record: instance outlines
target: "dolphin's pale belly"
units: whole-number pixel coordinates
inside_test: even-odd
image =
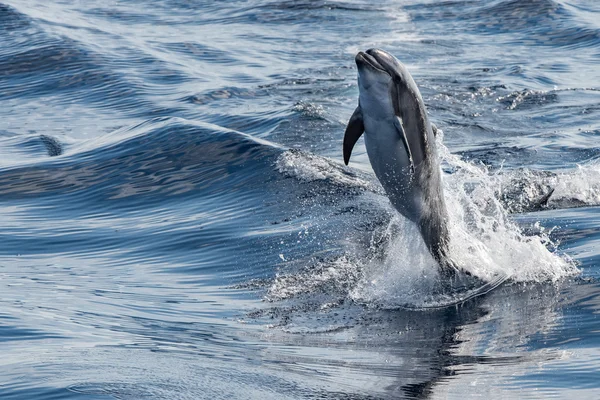
[[[403,143],[394,126],[392,120],[374,120],[367,117],[364,121],[365,125],[365,144],[371,165],[377,177],[381,183],[395,208],[412,221],[422,207],[414,195],[415,190],[410,169],[410,162]]]

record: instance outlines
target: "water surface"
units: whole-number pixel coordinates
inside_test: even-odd
[[[0,216],[0,398],[5,399],[152,399],[245,398],[276,399],[509,398],[594,398],[600,387],[600,345],[597,316],[600,305],[600,148],[597,143],[600,132],[600,6],[593,0],[383,1],[120,1],[116,2],[0,0]],[[341,149],[344,128],[357,103],[355,52],[372,47],[384,48],[406,64],[419,86],[433,122],[444,131],[440,147],[453,236],[452,252],[465,269],[485,280],[504,272],[511,278],[494,291],[455,307],[415,311],[447,300],[431,294],[438,279],[435,266],[414,226],[395,213],[374,176],[361,140],[355,149],[350,168],[343,167]]]

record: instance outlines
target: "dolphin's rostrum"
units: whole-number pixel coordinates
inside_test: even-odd
[[[448,241],[447,212],[441,182],[441,171],[437,154],[434,133],[436,129],[429,121],[421,95],[412,77],[404,65],[389,53],[378,49],[370,49],[365,52],[359,52],[355,59],[358,69],[359,104],[352,116],[346,129],[343,144],[344,160],[347,166],[354,145],[364,132],[366,150],[373,169],[394,207],[407,218],[417,224],[425,243],[445,274],[453,274],[456,270],[448,256]]]

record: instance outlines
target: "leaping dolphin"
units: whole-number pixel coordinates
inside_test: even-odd
[[[448,256],[448,241],[447,212],[441,184],[441,171],[437,154],[434,133],[437,129],[429,122],[425,106],[418,88],[406,67],[390,54],[380,49],[370,49],[365,52],[359,52],[355,59],[358,69],[359,104],[351,117],[345,132],[343,147],[344,163],[348,165],[352,149],[361,135],[365,132],[365,145],[372,168],[387,194],[392,204],[399,212],[418,226],[424,241],[432,255],[439,262],[443,275],[453,275],[456,270]]]

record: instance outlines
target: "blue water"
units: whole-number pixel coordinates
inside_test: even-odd
[[[0,0],[0,399],[253,399],[534,398],[597,398],[600,387],[600,146],[600,5],[596,0],[380,1],[123,1],[116,2]],[[463,268],[485,280],[502,271],[510,279],[490,293],[458,306],[422,309],[447,303],[430,291],[439,278],[416,229],[393,210],[372,172],[361,139],[348,169],[342,164],[341,144],[345,125],[357,103],[355,52],[372,47],[384,48],[405,63],[420,87],[432,121],[443,130],[443,143],[439,143],[452,228],[452,250]]]

